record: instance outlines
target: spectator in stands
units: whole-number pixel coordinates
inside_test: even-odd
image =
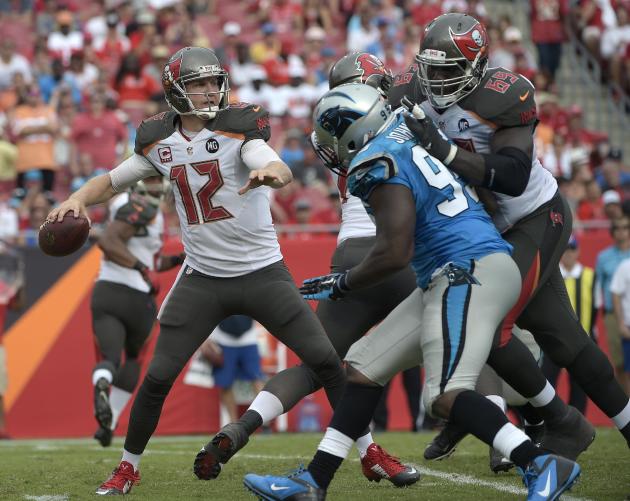
[[[249,73],[251,82],[245,84],[238,89],[239,99],[244,102],[259,104],[265,108],[272,115],[280,116],[284,114],[286,108],[282,100],[278,99],[277,92],[274,88],[267,84],[267,74],[264,68],[254,64]],[[243,45],[244,51],[248,49]]]
[[[26,84],[32,82],[31,66],[27,59],[23,56],[15,52],[15,43],[11,38],[4,38],[0,42],[0,90],[3,90],[11,86],[15,74],[20,72]]]
[[[70,183],[70,191],[74,192],[76,191],[91,178],[107,171],[104,169],[95,169],[94,166],[91,155],[87,153],[80,153],[78,156],[78,161],[73,165],[72,172],[73,177]]]
[[[84,92],[91,87],[98,78],[99,72],[98,68],[94,65],[85,61],[85,57],[84,52],[79,51],[71,54],[69,67],[65,74],[69,75],[73,79],[81,92]]]
[[[7,243],[11,245],[16,244],[19,233],[19,219],[18,214],[15,208],[10,205],[10,191],[6,190],[0,189],[0,249],[2,246],[1,242]],[[0,331],[2,326],[0,318]]]
[[[380,39],[380,32],[375,23],[374,9],[369,2],[361,3],[355,14],[349,19],[347,30],[347,51],[365,51],[369,45]]]
[[[115,10],[112,9],[105,12],[97,12],[95,16],[89,18],[85,24],[84,29],[85,34],[91,39],[93,47],[102,47],[108,34],[111,24],[121,36],[125,36],[125,25],[120,19]]]
[[[223,360],[221,365],[213,364],[213,377],[216,385],[219,389],[221,402],[228,414],[230,422],[235,422],[239,415],[238,408],[233,389],[235,381],[248,381],[253,385],[254,394],[258,394],[264,386],[260,354],[258,348],[258,336],[256,326],[252,319],[244,315],[234,315],[223,320],[200,349],[203,356],[213,361],[217,358],[207,351],[212,349],[210,343],[216,343],[220,348]]]
[[[289,38],[292,34],[297,33],[301,35],[303,32],[303,14],[301,2],[296,2],[288,0],[275,0],[271,2],[265,2],[263,8],[259,11],[260,20],[272,23],[276,28],[278,33],[283,40]]]
[[[117,12],[109,12],[105,18],[106,26],[105,36],[94,40],[92,44],[97,58],[102,68],[109,76],[113,77],[124,55],[129,52],[131,48],[131,44],[128,38],[124,35],[124,30],[120,31],[121,22]]]
[[[500,66],[512,71],[516,71],[517,63],[517,58],[521,57],[525,58],[525,63],[521,62],[520,65],[528,71],[536,70],[536,64],[534,59],[530,52],[523,46],[523,40],[521,31],[517,28],[513,26],[509,26],[503,34],[503,39],[504,43],[495,50],[491,51],[491,64],[494,66]]]
[[[19,210],[20,226],[20,234],[18,240],[19,246],[34,247],[38,246],[38,232],[40,227],[44,222],[51,208],[51,204],[48,197],[39,191],[37,187],[28,190],[27,194],[22,203]],[[39,182],[34,180],[38,174],[36,171],[31,171],[28,176],[33,178],[33,182],[36,186]]]
[[[296,175],[296,167],[302,163],[304,159],[304,133],[297,128],[293,128],[286,132],[286,139],[282,147],[279,152],[281,158],[291,169],[294,177],[300,177]]]
[[[424,31],[424,27],[435,18],[442,14],[442,11],[440,3],[433,0],[408,0],[406,3],[406,10],[410,12],[415,25],[420,26]]]
[[[597,257],[595,270],[596,274],[597,285],[603,296],[604,322],[607,335],[610,356],[612,364],[615,369],[617,380],[628,393],[627,380],[624,365],[624,361],[619,324],[615,315],[611,290],[611,282],[619,264],[630,257],[630,219],[626,216],[612,220],[611,231],[613,244],[600,252]]]
[[[620,195],[624,195],[630,188],[630,173],[622,169],[622,153],[620,149],[612,148],[609,152],[600,169],[596,175],[596,179],[600,184],[602,191],[612,190],[616,190]],[[624,198],[628,198],[626,195]]]
[[[157,101],[162,99],[163,91],[162,87],[151,78],[142,72],[141,64],[137,56],[132,52],[123,56],[120,67],[115,78],[113,86],[119,97],[119,105],[125,112],[129,114],[132,122],[137,125],[146,117],[154,114],[157,110]]]
[[[304,39],[305,43],[302,52],[302,59],[306,66],[308,74],[308,80],[315,84],[319,83],[315,78],[315,73],[322,63],[322,50],[327,36],[325,31],[319,26],[312,26],[305,31]]]
[[[168,47],[164,45],[157,45],[151,49],[151,61],[142,68],[142,73],[152,79],[157,85],[161,85],[162,79],[162,73],[170,55],[170,51]]]
[[[290,119],[288,123],[289,126],[307,127],[312,113],[312,107],[319,97],[317,88],[311,84],[305,81],[306,70],[300,58],[295,57],[290,60],[288,70],[288,74],[290,78],[289,84],[281,86],[278,90],[278,99],[283,101],[286,105],[286,116]]]
[[[267,74],[263,67],[252,62],[250,58],[249,49],[247,44],[241,42],[236,45],[236,58],[231,62],[230,71],[230,84],[240,88],[249,84],[256,78],[262,75],[261,70],[264,74],[264,78],[258,78],[258,80],[267,81]],[[248,102],[259,103],[256,101],[248,101],[241,97],[241,100]],[[270,111],[267,106],[268,111]]]
[[[627,7],[620,3],[615,10],[617,21],[616,26],[606,29],[601,38],[601,44],[600,49],[602,58],[608,62],[611,80],[619,84],[621,82],[623,67],[623,58],[626,46],[630,41],[630,16],[629,18]]]
[[[50,103],[52,97],[59,88],[66,88],[71,94],[72,100],[75,105],[79,105],[82,99],[81,90],[75,78],[72,74],[65,71],[61,59],[56,58],[51,61],[50,73],[42,74],[38,76],[38,83],[42,96],[43,102]]]
[[[541,71],[546,72],[553,81],[560,64],[563,44],[567,39],[567,25],[569,10],[569,0],[530,0],[531,39],[536,46],[538,57],[538,65]]]
[[[586,148],[590,151],[597,143],[607,138],[607,134],[589,129],[584,126],[583,117],[583,109],[578,105],[571,105],[567,111],[567,116],[568,120],[567,125],[568,129],[567,134],[568,143],[574,147],[582,147]]]
[[[42,173],[43,180],[43,189],[48,197],[52,197],[52,193],[57,166],[54,160],[53,147],[54,138],[57,133],[57,114],[53,108],[43,103],[38,87],[32,83],[28,89],[27,95],[24,101],[19,104],[11,114],[10,123],[11,134],[15,139],[15,143],[18,149],[18,154],[16,168],[18,173],[16,182],[17,196],[24,198],[25,176],[28,171],[38,170]]]
[[[617,369],[618,370],[617,377],[626,384],[621,386],[630,394],[630,259],[625,259],[619,265],[614,273],[610,284],[610,288],[616,322],[616,326],[619,333],[619,340],[621,352],[620,365]]]
[[[69,64],[71,55],[75,52],[83,50],[84,42],[83,34],[79,31],[73,30],[72,28],[74,21],[73,14],[67,10],[62,10],[57,14],[56,18],[58,30],[49,34],[47,47],[52,57],[60,58],[65,65]]]
[[[9,139],[5,122],[0,127],[0,194],[7,193],[11,190],[7,189],[9,185],[13,188],[17,174],[16,171],[16,164],[18,152],[17,148]]]
[[[586,183],[585,188],[585,197],[578,206],[577,215],[578,220],[582,222],[597,221],[605,221],[607,218],[602,197],[601,189],[595,178]]]
[[[570,237],[567,248],[560,259],[560,270],[564,279],[570,300],[580,322],[585,330],[595,342],[595,327],[597,311],[595,296],[595,274],[593,269],[579,262],[579,245],[574,235]],[[570,393],[568,403],[579,410],[583,414],[585,414],[587,399],[586,394],[573,378],[569,376]],[[552,385],[556,386],[561,369],[547,357],[543,356],[543,372]]]
[[[6,439],[10,438],[7,432],[4,407],[4,399],[8,386],[8,378],[6,364],[6,355],[2,341],[5,326],[7,310],[13,310],[20,309],[24,306],[25,300],[24,273],[22,260],[15,250],[9,247],[4,243],[0,243],[0,439]]]
[[[78,167],[79,156],[85,154],[89,155],[95,169],[101,169],[110,170],[121,162],[125,156],[125,149],[127,138],[127,129],[114,112],[106,109],[105,95],[94,93],[88,97],[88,107],[86,111],[77,115],[72,124],[71,149],[71,158],[70,169],[73,176],[79,176],[83,174]]]
[[[603,33],[608,29],[613,28],[616,24],[616,18],[613,6],[611,0],[581,0],[577,9],[577,27],[586,46],[593,55],[598,58],[600,57],[600,41]]]
[[[573,151],[566,143],[566,139],[564,135],[557,132],[554,135],[554,131],[548,124],[540,124],[540,131],[537,130],[537,138],[541,138],[547,129],[551,136],[551,144],[543,144],[539,150],[541,153],[543,166],[552,173],[553,176],[557,178],[561,177],[569,180],[571,176],[571,163],[574,155]]]
[[[231,75],[236,75],[238,79],[237,72],[233,71],[232,64],[237,58],[237,47],[241,42],[239,38],[241,34],[241,28],[240,24],[234,21],[228,21],[223,26],[223,40],[221,44],[215,48],[215,52],[222,65],[230,69]],[[238,85],[243,85],[239,83]]]
[[[331,11],[330,5],[320,0],[305,0],[303,7],[303,25],[308,28],[309,27],[317,26],[322,28],[330,36],[337,30],[333,23],[333,17]]]
[[[603,193],[602,197],[602,201],[604,209],[604,212],[607,218],[611,221],[623,216],[623,214],[621,202],[621,198],[618,192],[614,190],[608,190]]]
[[[260,40],[252,44],[250,50],[250,54],[252,61],[258,64],[262,64],[269,60],[277,59],[281,55],[282,44],[277,35],[276,27],[271,23],[265,23],[261,28],[261,32],[263,36],[262,40]]]

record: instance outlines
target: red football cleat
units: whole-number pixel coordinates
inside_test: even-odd
[[[371,481],[380,482],[381,479],[386,479],[390,481],[397,487],[402,487],[411,485],[417,482],[420,478],[420,474],[414,467],[402,464],[398,458],[390,455],[378,445],[374,443],[368,447],[366,455],[361,459],[362,471],[366,478]]]
[[[134,469],[133,465],[123,460],[118,467],[114,469],[110,477],[96,490],[96,494],[101,495],[123,495],[128,493],[134,484],[140,481],[139,471],[135,470]]]

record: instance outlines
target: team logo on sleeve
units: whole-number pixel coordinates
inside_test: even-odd
[[[486,52],[487,48],[487,42],[488,38],[485,29],[481,24],[477,23],[467,31],[463,33],[455,33],[449,26],[449,33],[453,41],[462,55],[469,61],[474,61],[477,56]]]
[[[362,113],[346,108],[341,108],[338,104],[338,106],[330,108],[323,112],[318,119],[319,125],[333,136],[339,139],[355,121],[363,116]]]
[[[161,147],[163,148],[158,148],[158,154],[161,163],[165,163],[172,162],[172,153],[170,147]]]
[[[208,153],[216,153],[219,149],[219,144],[217,140],[213,138],[210,138],[206,143],[205,147]]]

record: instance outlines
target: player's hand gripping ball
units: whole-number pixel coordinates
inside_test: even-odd
[[[63,221],[45,221],[40,228],[39,233],[39,248],[46,254],[59,257],[68,255],[76,251],[81,248],[88,238],[90,226],[88,219],[82,216],[75,218],[71,211],[64,216]]]

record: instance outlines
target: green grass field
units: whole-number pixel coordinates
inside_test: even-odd
[[[142,482],[130,492],[131,500],[174,500],[205,499],[233,501],[255,499],[242,485],[242,476],[248,472],[282,474],[302,463],[308,463],[320,438],[320,434],[256,435],[246,448],[233,458],[217,480],[208,482],[197,481],[192,472],[192,464],[195,454],[204,442],[204,437],[159,437],[152,440],[141,465]],[[424,446],[431,438],[430,434],[386,433],[376,435],[377,441],[385,448],[417,466],[424,474],[419,483],[407,489],[395,489],[389,482],[369,483],[361,474],[357,454],[354,450],[333,481],[327,498],[333,500],[351,500],[420,499],[425,501],[440,500],[494,500],[525,499],[525,493],[519,477],[514,471],[496,476],[488,469],[488,449],[475,439],[466,438],[454,456],[444,462],[426,463],[421,456]],[[102,449],[94,440],[52,440],[0,441],[0,499],[52,501],[95,499],[94,490],[108,475],[120,458],[122,440],[117,438],[109,449]],[[630,452],[617,432],[611,429],[599,429],[596,441],[580,459],[583,471],[580,481],[564,500],[624,500],[630,493]]]

